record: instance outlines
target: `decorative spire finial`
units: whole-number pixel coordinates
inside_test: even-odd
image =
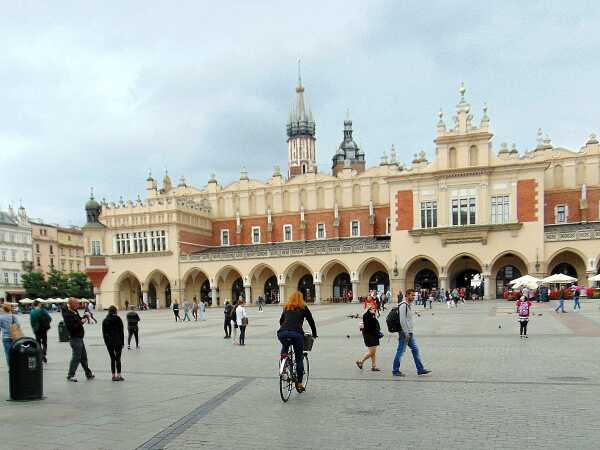
[[[93,187],[90,187],[90,199],[93,200],[94,198],[94,192]]]
[[[390,152],[390,161],[392,164],[396,164],[397,162],[397,157],[396,150],[394,144],[392,144]]]
[[[245,166],[242,166],[240,174],[240,180],[248,180],[248,174]]]
[[[459,92],[461,96],[461,102],[464,101],[464,97],[466,90],[464,83],[465,82],[461,82],[461,84],[459,88]]]
[[[299,56],[297,60],[298,68],[298,86],[302,86],[301,69],[301,59]]]
[[[598,140],[596,135],[595,133],[591,133],[587,142],[585,143],[588,144],[598,144]]]
[[[538,128],[537,135],[537,139],[538,147],[542,146],[543,144],[543,133],[542,128]]]

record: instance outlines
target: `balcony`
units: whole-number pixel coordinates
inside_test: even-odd
[[[600,239],[600,222],[595,222],[591,223],[564,224],[556,225],[546,225],[544,228],[544,238],[546,242],[566,241],[587,240],[595,240]]]
[[[495,224],[473,225],[442,227],[418,229],[409,230],[409,235],[411,235],[415,243],[419,242],[421,237],[428,236],[439,236],[441,241],[441,245],[444,246],[451,244],[480,243],[483,245],[487,244],[489,232],[510,231],[512,237],[517,236],[519,231],[523,225],[522,223],[508,223],[506,224]]]

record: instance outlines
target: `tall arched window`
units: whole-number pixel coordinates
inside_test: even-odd
[[[553,174],[554,180],[554,187],[562,187],[563,185],[563,167],[560,165],[556,165],[554,168]]]
[[[448,160],[449,168],[456,168],[457,166],[457,152],[456,148],[453,147],[449,149],[448,154]]]
[[[470,166],[474,166],[478,165],[478,148],[475,146],[471,146],[469,150],[469,164]]]

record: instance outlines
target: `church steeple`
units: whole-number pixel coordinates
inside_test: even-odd
[[[291,177],[301,174],[317,171],[315,149],[315,123],[310,107],[307,112],[304,95],[304,87],[302,83],[300,58],[298,60],[298,84],[296,88],[296,101],[291,110],[289,120],[287,125],[288,147],[288,175]]]

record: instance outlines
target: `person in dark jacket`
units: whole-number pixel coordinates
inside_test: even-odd
[[[50,328],[50,324],[52,320],[51,316],[46,309],[42,308],[41,304],[37,299],[33,303],[33,308],[30,313],[30,319],[31,327],[35,335],[36,340],[42,348],[42,359],[44,363],[47,363],[47,333]]]
[[[112,304],[108,309],[108,313],[103,321],[102,326],[103,338],[111,360],[111,365],[112,381],[123,381],[124,379],[121,375],[121,355],[124,344],[124,328],[122,320],[117,314],[117,308]]]
[[[96,377],[89,368],[86,349],[83,339],[84,333],[83,321],[77,310],[80,302],[74,298],[69,298],[68,303],[68,307],[63,309],[62,314],[64,323],[70,335],[70,345],[72,349],[72,357],[70,362],[67,380],[73,382],[78,381],[75,375],[77,369],[80,363],[84,371],[87,379],[90,380]]]
[[[177,320],[181,321],[181,319],[179,315],[179,304],[176,302],[175,302],[172,307],[175,318],[175,322],[179,321]]]
[[[135,311],[135,307],[132,306],[126,316],[128,329],[128,349],[131,349],[131,340],[132,336],[135,337],[136,349],[139,349],[139,333],[138,324],[140,320],[139,315]]]
[[[225,334],[224,338],[226,339],[231,338],[232,326],[231,321],[231,317],[233,308],[230,302],[226,301],[224,309],[224,328]]]
[[[374,307],[371,304],[365,313],[364,312],[362,330],[363,338],[367,351],[362,358],[356,361],[356,364],[359,369],[363,369],[363,365],[366,360],[371,359],[371,371],[381,371],[376,365],[376,353],[379,342],[382,335],[380,329],[380,325],[375,315]]]
[[[295,291],[289,296],[287,301],[284,305],[282,314],[279,321],[280,327],[277,336],[282,345],[281,355],[287,353],[287,347],[285,341],[291,341],[294,351],[296,362],[297,381],[296,388],[298,392],[304,392],[305,389],[302,383],[304,374],[303,354],[304,350],[304,338],[303,323],[305,318],[311,329],[313,338],[317,338],[316,326],[311,313],[307,306],[305,305],[302,293]]]

